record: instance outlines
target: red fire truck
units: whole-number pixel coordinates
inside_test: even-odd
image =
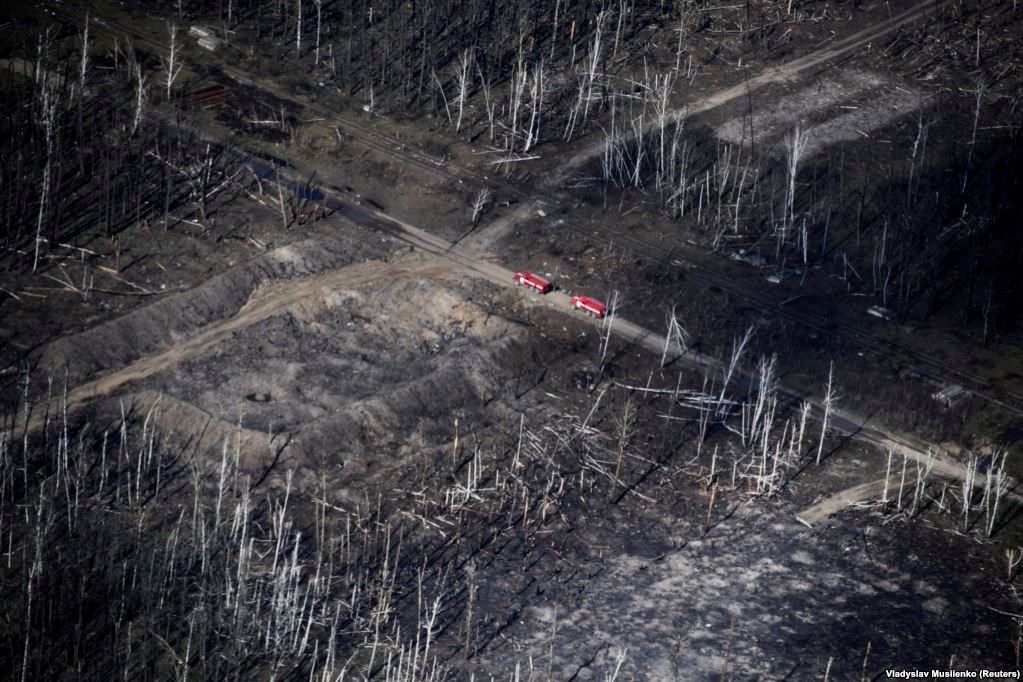
[[[574,308],[581,310],[592,317],[599,318],[604,318],[607,312],[607,308],[605,304],[592,298],[584,296],[572,296],[571,303]]]
[[[545,294],[553,290],[553,283],[530,272],[525,271],[515,273],[514,280],[517,285],[526,286],[532,288],[541,294]]]

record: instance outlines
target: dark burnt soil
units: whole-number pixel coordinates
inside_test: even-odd
[[[1015,611],[989,547],[912,522],[853,511],[811,531],[793,518],[805,505],[855,478],[838,457],[795,477],[775,498],[753,496],[742,469],[734,483],[725,467],[735,442],[726,429],[716,428],[696,457],[696,422],[665,420],[663,403],[611,384],[661,386],[678,374],[655,371],[656,359],[613,343],[607,375],[598,375],[597,324],[529,306],[507,291],[431,271],[390,280],[385,275],[396,262],[352,266],[379,270],[379,278],[356,286],[334,285],[237,332],[198,358],[188,359],[132,387],[138,399],[127,408],[172,442],[183,441],[199,484],[216,486],[218,463],[235,461],[271,509],[290,490],[293,527],[314,538],[320,512],[355,509],[395,529],[394,572],[403,595],[389,611],[409,635],[421,621],[415,586],[444,598],[432,648],[456,679],[481,673],[504,677],[519,668],[550,669],[556,678],[603,679],[621,653],[621,679],[682,679],[731,673],[738,677],[819,677],[831,658],[835,675],[855,676],[869,642],[868,671],[897,663],[943,666],[953,654],[960,666],[1011,666],[1017,629],[1011,619],[984,607]],[[369,604],[384,586],[369,580],[349,586],[339,570],[340,588],[326,610],[349,609],[353,588]],[[343,642],[363,665],[373,630],[346,618]],[[98,404],[92,428],[115,432],[122,395]],[[316,279],[323,273],[268,281],[251,299],[256,302]],[[712,448],[720,455],[714,504],[705,483]],[[191,506],[187,473],[163,482]],[[296,551],[310,577],[317,542],[307,539]],[[878,469],[882,457],[853,449],[847,453]],[[383,532],[361,549],[383,553]],[[682,376],[681,387],[699,388],[702,377]],[[203,588],[205,609],[219,603]],[[168,503],[161,512],[176,517],[178,504]],[[120,467],[109,478],[121,493]],[[328,547],[345,535],[341,524]],[[241,505],[232,491],[229,508]]]
[[[751,357],[778,355],[782,381],[812,394],[822,393],[830,362],[834,361],[836,384],[842,392],[841,407],[870,416],[891,427],[919,433],[933,440],[980,444],[986,436],[965,427],[972,415],[993,411],[978,400],[958,405],[954,411],[946,411],[930,397],[937,388],[933,382],[904,367],[902,363],[866,351],[853,340],[828,333],[828,322],[819,330],[774,315],[747,300],[695,279],[686,265],[672,257],[672,244],[685,248],[683,233],[663,243],[661,258],[643,257],[598,237],[587,241],[584,230],[568,232],[560,226],[560,220],[571,220],[578,226],[590,220],[617,224],[613,229],[631,235],[644,230],[651,237],[678,230],[666,219],[652,220],[635,210],[618,222],[618,202],[606,211],[587,202],[540,217],[534,214],[517,223],[490,251],[501,253],[507,262],[523,263],[558,280],[564,288],[607,298],[615,290],[621,294],[620,311],[626,318],[663,333],[671,310],[688,333],[691,346],[712,355],[728,356],[734,341],[752,327],[756,330],[749,346]],[[751,266],[718,260],[713,267],[743,282],[756,277],[762,292],[780,301],[816,297],[814,286],[800,287],[798,278],[783,283],[784,291],[762,280],[763,274],[751,274]],[[856,309],[854,321],[872,331],[881,331],[883,326]],[[896,337],[909,342],[920,335],[902,331]],[[630,204],[624,202],[622,212],[629,212]]]
[[[285,247],[268,214],[254,239],[198,254],[190,287],[56,341],[42,353],[50,369],[67,367],[76,380],[109,371],[238,317],[267,297],[360,263],[380,276],[352,286],[340,279],[231,333],[94,404],[76,423],[116,434],[122,401],[137,421],[152,419],[188,466],[164,483],[174,490],[148,518],[170,519],[143,534],[141,505],[100,526],[103,544],[69,532],[53,544],[110,578],[109,602],[132,581],[114,543],[145,537],[154,556],[170,548],[175,517],[199,550],[176,565],[173,558],[138,572],[174,587],[172,600],[138,597],[172,654],[152,642],[135,668],[141,680],[176,672],[195,628],[203,635],[202,671],[215,680],[220,661],[233,661],[236,678],[276,668],[281,659],[233,648],[269,639],[270,625],[252,617],[251,641],[227,629],[250,621],[231,615],[231,575],[242,581],[244,548],[214,553],[217,564],[206,583],[207,546],[235,544],[235,531],[207,524],[220,514],[226,453],[237,452],[240,469],[228,499],[234,519],[247,504],[236,485],[239,475],[250,477],[265,515],[251,532],[276,528],[278,548],[293,529],[295,568],[248,582],[256,612],[279,608],[279,586],[314,586],[316,654],[304,650],[289,660],[294,677],[306,678],[310,662],[323,663],[328,640],[364,666],[377,649],[367,614],[384,614],[389,657],[423,633],[457,679],[532,673],[558,679],[607,679],[620,655],[620,679],[821,678],[829,664],[836,680],[892,665],[1013,667],[1019,631],[1017,620],[994,611],[1020,612],[993,546],[933,528],[927,513],[909,519],[854,509],[810,530],[794,516],[823,495],[883,474],[883,454],[828,441],[823,466],[808,466],[805,452],[776,496],[754,495],[748,469],[730,478],[731,455],[749,457],[726,428],[715,428],[698,453],[695,415],[668,411],[661,402],[612,384],[701,388],[703,377],[658,370],[655,359],[612,343],[609,364],[598,371],[598,324],[527,307],[515,295],[444,271],[389,274],[402,248],[344,223],[324,221]],[[754,352],[786,351],[785,378],[797,372],[819,388],[829,355],[851,356],[856,350],[793,329],[722,293],[697,287],[671,259],[640,261],[599,240],[567,239],[554,216],[533,215],[499,246],[506,259],[551,272],[574,290],[599,294],[620,288],[628,316],[660,330],[669,302],[704,350],[724,348],[751,323],[759,324]],[[465,190],[441,181],[420,193],[421,176],[324,130],[303,129],[279,143],[310,151],[307,172],[333,154],[326,181],[446,235],[458,236],[468,221]],[[913,408],[926,389],[886,367],[870,374],[853,361],[837,369],[891,392],[870,403],[875,410],[903,409],[940,434],[939,417],[920,417]],[[119,448],[107,495],[97,492],[95,508],[106,514],[114,489],[120,505],[125,470],[129,502],[134,462],[136,506],[144,456]],[[351,519],[369,532],[357,539],[356,562],[338,550],[336,582],[319,581],[317,550],[336,551]],[[620,214],[622,229],[676,230],[610,197],[611,212],[576,206],[601,221]],[[3,582],[17,596],[33,561],[27,524],[16,537],[24,570]],[[826,22],[770,29],[782,46],[794,35],[813,45]],[[422,627],[424,585],[441,596],[442,617],[433,631]],[[113,632],[107,651],[131,649],[132,637],[106,622],[83,633]],[[145,258],[127,272],[153,288],[163,281]],[[88,583],[63,566],[56,551],[48,578]],[[22,323],[46,338],[45,307]],[[289,525],[275,515],[286,490],[294,497]],[[255,566],[272,553],[268,534],[248,557]],[[713,453],[719,453],[717,487],[706,488]],[[385,596],[396,575],[402,599],[390,604]],[[17,477],[9,467],[0,484],[13,491]],[[104,603],[78,611],[108,618]],[[589,206],[604,206],[602,194],[586,192]],[[222,116],[219,125],[242,119],[244,109]],[[325,535],[323,518],[340,511]],[[256,145],[273,155],[273,138]],[[10,506],[9,520],[29,517]],[[24,641],[16,624],[9,641]]]
[[[51,380],[62,386],[65,381],[72,387],[103,372],[117,369],[149,354],[162,350],[206,325],[230,316],[241,308],[257,288],[267,282],[307,275],[370,257],[385,257],[395,245],[346,222],[326,221],[312,230],[280,231],[269,229],[269,236],[296,243],[267,250],[264,243],[261,248],[227,245],[224,249],[236,248],[241,261],[236,264],[229,253],[212,249],[204,251],[202,258],[182,260],[203,271],[202,276],[190,269],[164,271],[157,263],[164,256],[150,247],[145,254],[152,268],[178,286],[158,286],[156,278],[141,279],[141,269],[134,275],[157,292],[150,296],[128,298],[134,305],[115,306],[103,301],[84,300],[62,293],[66,308],[64,317],[41,316],[38,303],[19,308],[10,319],[25,319],[25,337],[47,341],[33,348],[29,367],[13,365],[7,376],[12,382],[18,370],[28,369],[30,377],[40,386]],[[226,257],[226,262],[213,263],[215,256]]]
[[[358,485],[369,467],[417,455],[418,448],[431,447],[449,437],[458,413],[468,420],[502,393],[509,344],[521,335],[521,326],[488,312],[504,296],[486,288],[473,293],[413,273],[409,278],[335,290],[240,331],[205,357],[189,360],[148,382],[153,387],[196,407],[216,420],[261,433],[285,432],[291,435],[281,466],[302,467],[327,458],[345,470],[347,485]]]
[[[870,678],[886,667],[945,668],[954,657],[956,669],[1014,668],[1015,626],[1011,618],[983,608],[1006,606],[1002,576],[983,547],[916,525],[879,526],[876,520],[851,514],[814,534],[785,514],[785,504],[727,499],[719,512],[729,515],[700,537],[701,496],[691,494],[687,516],[631,504],[595,512],[568,532],[554,523],[550,535],[508,557],[498,555],[480,580],[488,611],[518,615],[481,661],[481,670],[498,673],[531,656],[537,669],[553,668],[556,678],[601,679],[614,668],[617,654],[624,654],[623,679],[673,680],[724,676],[731,679],[820,679],[832,658],[832,676],[850,679],[866,669]]]

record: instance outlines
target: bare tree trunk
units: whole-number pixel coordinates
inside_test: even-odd
[[[964,168],[964,175],[962,183],[961,191],[965,193],[968,177],[969,167],[972,160],[975,144],[981,106],[984,90],[984,85],[978,82],[975,92],[975,115],[973,124],[973,128],[968,156]]]
[[[785,145],[787,153],[787,183],[785,207],[785,213],[783,217],[782,236],[780,246],[784,241],[787,227],[792,225],[794,218],[794,204],[796,188],[796,181],[799,163],[806,146],[806,139],[799,124],[785,137]]]
[[[475,197],[472,208],[472,215],[471,222],[475,225],[486,206],[490,197],[490,190],[486,188],[482,188]]]
[[[468,93],[469,83],[469,67],[472,57],[472,53],[471,49],[466,49],[460,54],[455,73],[455,78],[458,91],[456,101],[458,106],[457,119],[455,125],[456,133],[460,130],[461,123],[463,118],[464,108]]]
[[[609,491],[609,498],[613,497],[620,480],[620,476],[625,450],[628,444],[630,437],[629,429],[631,424],[633,409],[631,399],[627,399],[624,407],[622,420],[619,426],[619,434],[617,463],[611,488]]]
[[[166,97],[169,101],[172,93],[172,88],[179,74],[182,67],[179,63],[178,49],[176,39],[178,28],[176,24],[168,24],[168,28],[170,41],[169,48],[169,52],[167,58],[161,58],[165,73]]]
[[[301,58],[302,25],[302,11],[301,0],[296,0],[296,56]]]
[[[523,151],[528,152],[539,140],[539,132],[540,122],[538,117],[542,117],[542,113],[544,94],[544,65],[541,57],[540,62],[534,67],[530,86],[531,106],[530,120],[526,134],[526,140]]]
[[[816,464],[820,464],[826,433],[828,428],[832,403],[835,398],[833,394],[833,361],[829,366],[829,374],[824,404],[824,412],[822,420],[821,434],[816,459]]]
[[[127,48],[126,53],[128,64],[129,75],[135,79],[135,110],[132,122],[131,135],[135,134],[140,126],[144,113],[144,106],[146,95],[146,77],[134,51],[130,43]]]
[[[33,273],[37,270],[39,258],[40,245],[42,241],[42,231],[46,221],[50,190],[54,136],[54,131],[57,107],[55,86],[51,85],[47,72],[43,71],[42,80],[41,103],[39,122],[44,129],[46,152],[46,159],[43,174],[38,215],[33,264]]]
[[[88,12],[85,18],[85,22],[82,34],[82,41],[80,65],[80,79],[79,90],[80,94],[84,95],[88,60],[89,38],[89,26],[90,18]]]
[[[320,47],[321,25],[322,4],[322,0],[313,0],[316,6],[317,16],[316,34],[315,43],[315,55],[314,59],[315,63],[315,68],[319,68],[320,56]]]

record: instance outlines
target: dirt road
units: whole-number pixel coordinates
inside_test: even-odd
[[[514,272],[467,249],[459,246],[410,224],[373,209],[352,206],[336,195],[328,193],[324,203],[359,224],[382,230],[416,248],[448,261],[450,266],[502,286],[514,287]],[[961,480],[966,477],[966,469],[941,447],[869,426],[869,419],[841,411],[831,407],[828,425],[832,432],[876,447],[930,466],[933,473]],[[658,357],[664,352],[666,340],[663,335],[616,315],[609,321],[611,334]],[[562,291],[554,291],[542,297],[527,291],[522,292],[533,305],[544,306],[575,317],[582,315],[572,307],[570,295]],[[702,371],[721,372],[725,369],[721,363],[700,353],[688,352],[675,347],[674,361]],[[810,397],[779,387],[778,393],[781,399],[794,405],[805,401],[811,404],[810,415],[818,421],[823,421],[824,406]],[[974,482],[979,488],[985,484],[985,477],[978,473]],[[755,377],[743,374],[738,380],[755,384]],[[839,505],[830,505],[828,514],[838,510]]]

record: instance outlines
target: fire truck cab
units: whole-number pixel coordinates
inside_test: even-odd
[[[592,298],[584,296],[573,296],[571,299],[572,306],[595,318],[604,318],[607,312],[607,308],[605,304]]]
[[[515,273],[514,280],[517,285],[530,287],[541,294],[546,294],[553,290],[553,283],[530,272],[524,271]]]

